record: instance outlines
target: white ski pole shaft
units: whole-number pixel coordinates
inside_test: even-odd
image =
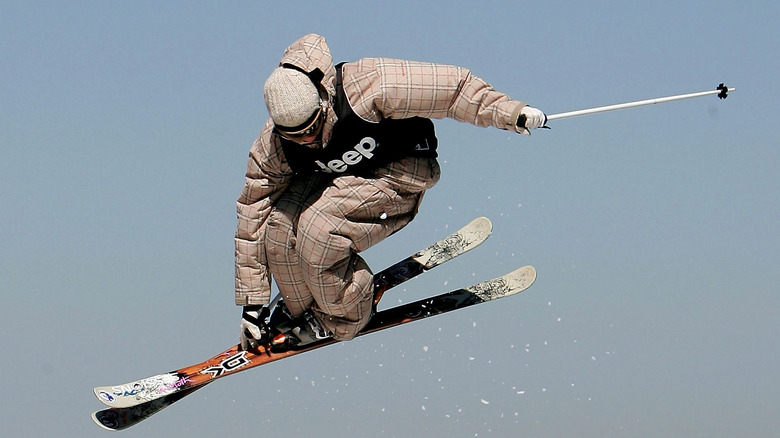
[[[723,83],[715,90],[707,91],[657,98],[638,101],[591,108],[555,114],[547,116],[547,121],[555,120],[616,110],[624,109],[667,102],[693,98],[715,94],[717,94],[719,98],[724,99],[727,97],[728,93],[736,89],[727,87]]]

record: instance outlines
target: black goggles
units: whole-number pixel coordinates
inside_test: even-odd
[[[314,135],[315,135],[322,126],[324,118],[322,116],[323,110],[321,106],[309,119],[302,124],[296,127],[290,128],[277,125],[275,127],[276,132],[283,137],[290,140],[296,140]]]

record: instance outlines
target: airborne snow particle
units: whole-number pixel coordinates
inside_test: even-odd
[[[488,405],[489,403],[490,402],[484,399],[481,399],[482,404]]]

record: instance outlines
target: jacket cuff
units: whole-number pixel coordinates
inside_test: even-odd
[[[251,277],[254,281],[250,284],[244,284],[242,280],[245,276],[237,275],[235,287],[235,304],[239,306],[256,305],[264,305],[270,303],[271,283],[270,275],[260,273],[256,273]]]
[[[519,102],[520,104],[516,107],[512,113],[510,120],[511,120],[511,130],[516,131],[514,132],[521,133],[525,127],[517,127],[517,121],[520,115],[520,113],[524,107],[529,106],[523,102]]]

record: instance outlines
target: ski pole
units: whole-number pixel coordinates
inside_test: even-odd
[[[618,104],[611,105],[560,113],[547,116],[547,121],[555,120],[578,116],[593,114],[603,112],[630,108],[673,101],[698,97],[715,94],[721,99],[725,99],[728,95],[728,93],[735,90],[735,88],[730,88],[721,83],[715,90],[670,96]]]

